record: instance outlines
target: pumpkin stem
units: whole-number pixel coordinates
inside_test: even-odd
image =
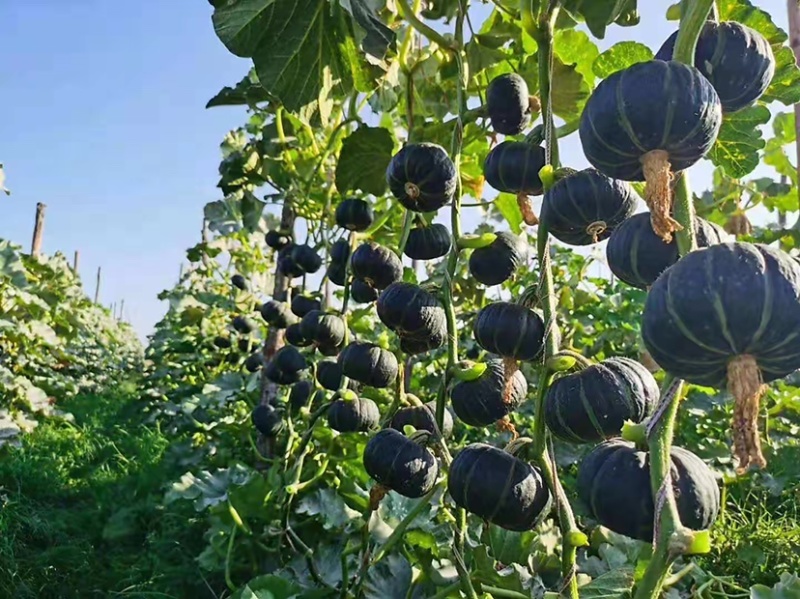
[[[663,150],[652,150],[641,157],[646,184],[645,200],[651,213],[651,222],[654,232],[667,243],[672,242],[672,233],[683,229],[682,225],[671,216],[672,202],[671,182],[672,176],[668,153]]]
[[[409,199],[416,200],[420,195],[420,191],[419,187],[415,184],[411,182],[406,182],[404,186],[405,192]]]
[[[504,379],[503,402],[507,405],[511,402],[511,398],[513,390],[513,376],[519,369],[516,359],[512,357],[506,357],[503,359],[504,371]]]
[[[734,454],[739,459],[738,473],[745,473],[752,465],[761,468],[766,467],[766,460],[762,452],[758,429],[758,416],[760,399],[766,389],[761,373],[755,358],[751,355],[745,354],[737,356],[729,363],[727,368],[728,388],[734,398],[735,403],[732,427]]]
[[[371,487],[369,494],[369,505],[371,510],[374,511],[378,509],[379,505],[383,498],[387,495],[390,490],[389,488],[378,483]]]
[[[607,227],[607,223],[604,221],[595,221],[586,226],[586,232],[592,237],[593,243],[598,243],[599,239],[599,235],[606,231]]]
[[[513,423],[509,419],[508,414],[501,419],[496,422],[496,429],[500,432],[510,432],[512,435],[512,441],[518,439],[519,435]]]
[[[521,193],[517,195],[517,203],[526,225],[531,226],[536,226],[540,221],[534,211],[531,198],[527,194]]]
[[[529,98],[529,112],[533,113],[537,113],[541,112],[541,102],[539,97],[535,95],[531,95]]]

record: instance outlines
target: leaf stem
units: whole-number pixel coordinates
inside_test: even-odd
[[[384,544],[379,549],[370,562],[369,567],[373,567],[385,557],[388,553],[402,538],[406,530],[421,513],[428,507],[433,496],[438,489],[438,485],[435,485],[428,493],[421,497],[417,503],[406,516],[397,526]]]
[[[408,0],[396,0],[396,5],[401,16],[405,19],[408,24],[430,40],[443,48],[455,53],[460,52],[461,46],[461,42],[449,42],[439,33],[419,19],[410,6]]]
[[[673,53],[673,59],[690,65],[694,65],[694,56],[698,38],[714,4],[714,0],[685,0],[682,4],[680,26]]]

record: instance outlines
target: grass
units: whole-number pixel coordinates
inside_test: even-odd
[[[0,598],[139,597],[216,597],[214,590],[225,586],[201,571],[194,560],[206,544],[202,536],[208,524],[196,515],[191,506],[182,502],[163,508],[164,486],[181,475],[168,457],[170,440],[156,428],[143,425],[138,410],[139,403],[131,387],[124,387],[114,396],[82,396],[63,403],[62,408],[75,414],[75,423],[54,419],[43,422],[34,432],[24,438],[22,447],[0,452]]]

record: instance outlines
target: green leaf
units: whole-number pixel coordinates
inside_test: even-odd
[[[246,192],[243,197],[241,202],[242,218],[243,225],[245,229],[251,232],[255,232],[259,230],[262,216],[266,203],[258,198],[252,192]]]
[[[591,93],[591,87],[579,72],[575,66],[564,64],[558,57],[554,57],[553,62],[551,94],[552,109],[555,114],[566,121],[570,121],[579,117],[583,108]]]
[[[584,20],[591,33],[598,38],[603,39],[608,25],[614,23],[624,26],[632,26],[638,24],[639,18],[637,7],[637,0],[566,0],[561,6],[575,18]]]
[[[580,587],[579,592],[581,599],[619,599],[623,597],[629,597],[634,580],[634,568],[626,566],[609,572],[596,578],[586,585]]]
[[[589,85],[593,87],[595,77],[593,65],[599,54],[598,48],[583,31],[572,29],[563,29],[556,31],[554,38],[554,51],[564,64],[573,65],[576,71],[582,75]]]
[[[254,70],[252,68],[247,75],[233,87],[225,87],[207,102],[206,108],[221,106],[242,105],[253,106],[261,102],[265,102],[272,99],[269,93],[260,84]]]
[[[735,21],[754,29],[764,35],[771,44],[781,44],[788,39],[786,33],[775,24],[768,13],[756,7],[747,0],[716,0],[720,21]]]
[[[337,190],[343,194],[351,190],[360,190],[377,196],[382,195],[386,189],[386,170],[391,159],[394,143],[390,132],[386,129],[366,126],[362,126],[344,139],[336,169],[335,180]]]
[[[370,54],[378,58],[383,58],[389,48],[395,44],[396,35],[394,31],[388,27],[376,17],[367,0],[349,0],[349,10],[358,26],[364,31],[365,36],[362,44],[365,51]],[[347,3],[342,3],[347,8]]]
[[[645,45],[637,42],[627,41],[615,44],[610,48],[598,56],[593,65],[594,74],[599,78],[603,79],[616,72],[627,68],[637,63],[649,61],[653,59],[653,53],[651,49]]]
[[[483,530],[482,541],[488,545],[492,556],[497,561],[503,564],[517,563],[522,565],[526,565],[533,548],[533,544],[537,537],[537,533],[532,531],[517,532],[490,525]]]
[[[762,96],[762,101],[767,102],[778,101],[788,106],[800,102],[800,69],[797,65],[793,51],[784,45],[777,49],[773,48],[776,62],[775,73],[770,85]]]
[[[521,233],[521,225],[523,221],[522,215],[514,195],[505,193],[500,193],[494,203],[494,205],[500,212],[507,221],[512,232],[518,235]]]
[[[391,554],[377,565],[370,568],[365,587],[365,596],[369,599],[405,599],[407,593],[412,581],[412,569],[407,559],[400,555]]]
[[[708,155],[714,165],[723,167],[729,176],[735,178],[741,178],[753,171],[758,164],[759,160],[758,152],[765,146],[759,127],[770,120],[770,111],[762,105],[756,105],[725,116],[719,135],[715,144]]]
[[[783,573],[778,583],[771,589],[761,584],[751,587],[750,594],[751,599],[800,599],[800,578],[795,574]]]
[[[250,580],[245,586],[235,592],[230,599],[289,599],[296,596],[301,590],[295,583],[285,578],[274,575],[263,575]]]
[[[325,0],[236,0],[216,9],[212,18],[216,34],[229,50],[237,56],[252,57],[258,78],[264,88],[280,100],[287,109],[295,112],[304,106],[336,91],[340,97],[347,96],[358,82],[364,87],[361,59],[352,34],[352,25],[348,16],[339,5]]]

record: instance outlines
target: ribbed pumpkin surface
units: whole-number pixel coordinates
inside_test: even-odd
[[[396,379],[398,372],[398,363],[394,354],[372,343],[358,342],[352,342],[342,350],[338,357],[338,361],[342,368],[343,375],[369,386],[381,388],[390,386]]]
[[[364,242],[352,254],[350,263],[353,276],[366,282],[376,289],[383,289],[392,283],[402,279],[403,267],[400,258],[390,249],[373,242]]]
[[[591,516],[610,530],[641,541],[652,542],[653,536],[654,506],[650,483],[649,454],[636,449],[632,444],[618,438],[600,444],[582,460],[579,468],[577,484],[578,496],[588,509]],[[671,452],[673,488],[681,523],[692,530],[703,530],[709,528],[717,517],[720,507],[719,489],[713,473],[699,457],[681,447],[672,447]]]
[[[497,233],[497,238],[488,246],[474,250],[469,259],[469,270],[473,277],[482,284],[489,286],[498,285],[509,279],[526,259],[528,247],[526,242],[518,236],[506,231]]]
[[[640,422],[651,413],[659,398],[659,388],[651,373],[639,363],[626,358],[610,358],[576,373],[556,379],[550,386],[546,397],[544,414],[547,425],[556,436],[567,440],[579,442],[593,442],[619,435],[626,420]]]
[[[476,318],[473,329],[475,339],[482,348],[503,357],[519,360],[533,360],[541,354],[544,347],[544,322],[539,314],[524,306],[509,302],[494,302],[481,309]]]
[[[460,420],[472,426],[488,426],[503,418],[512,412],[521,404],[527,393],[527,382],[522,372],[518,370],[514,372],[507,386],[504,364],[501,360],[489,360],[485,371],[480,378],[472,381],[460,381],[453,385],[450,393],[453,411]]]
[[[411,230],[403,253],[408,257],[414,260],[431,260],[445,256],[450,250],[452,242],[451,236],[448,228],[444,225],[439,223],[435,223],[428,226],[415,228]]]
[[[395,198],[407,209],[418,212],[431,212],[437,210],[449,202],[455,192],[457,179],[455,167],[444,148],[433,143],[411,143],[405,145],[392,159],[387,169],[386,178],[390,189]]]
[[[546,163],[545,151],[542,147],[524,142],[504,141],[493,148],[487,156],[484,162],[484,177],[491,187],[499,191],[517,194],[538,195],[543,194],[543,185],[539,176],[539,172]]]
[[[351,400],[338,399],[331,404],[327,416],[329,426],[340,433],[355,432],[365,432],[378,426],[380,418],[379,410],[375,402],[367,398],[358,398]]]
[[[394,429],[402,432],[405,425],[410,425],[419,430],[426,430],[434,434],[436,427],[436,422],[435,417],[436,407],[435,402],[430,402],[420,406],[411,406],[398,409],[393,416],[389,426]],[[441,431],[442,437],[447,439],[452,434],[453,422],[452,414],[445,408],[443,427]]]
[[[409,439],[395,429],[383,429],[370,439],[364,451],[363,460],[365,469],[369,475],[379,483],[406,497],[413,498],[421,497],[430,491],[435,483],[438,472],[438,464],[432,453],[426,448]]]
[[[374,215],[372,207],[369,202],[358,198],[350,198],[344,200],[337,206],[335,214],[335,221],[338,226],[351,231],[363,231],[370,227],[374,219]]]
[[[550,511],[551,495],[537,468],[501,450],[483,443],[474,443],[461,450],[452,462],[448,478],[448,490],[455,503],[469,512],[507,530],[522,531],[533,529]]]
[[[439,347],[444,343],[447,335],[446,319],[444,309],[435,296],[417,285],[404,282],[394,282],[382,292],[377,301],[377,313],[383,323],[411,345],[406,346],[423,351]]]
[[[516,73],[507,73],[494,78],[490,83],[486,92],[486,100],[487,112],[491,121],[492,128],[497,132],[506,135],[515,135],[521,133],[529,122],[531,113],[529,89],[524,79]]]

